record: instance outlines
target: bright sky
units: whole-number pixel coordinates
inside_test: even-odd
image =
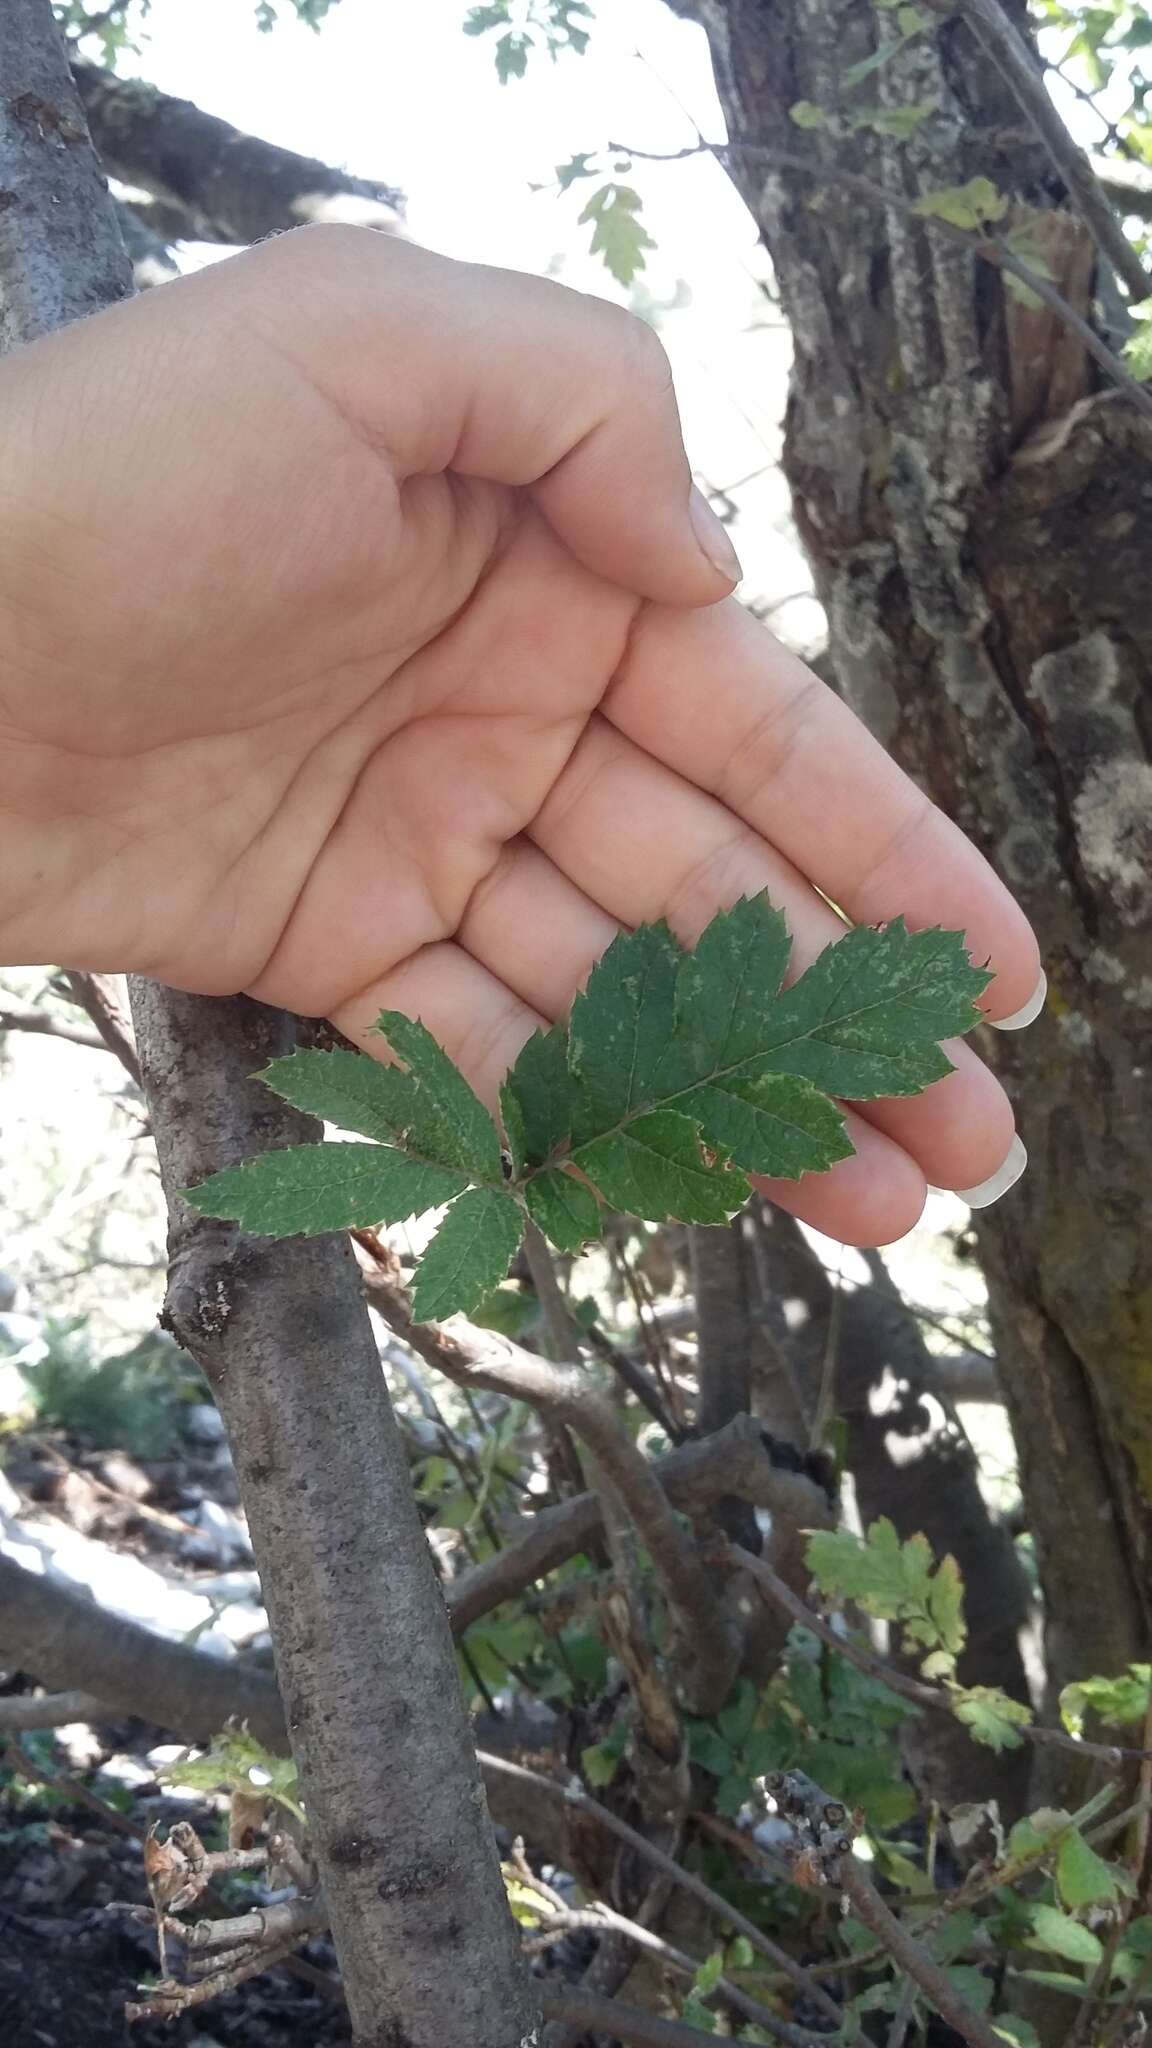
[[[461,30],[468,0],[339,0],[317,34],[286,17],[270,36],[257,32],[251,0],[153,0],[139,69],[159,86],[270,140],[405,189],[414,238],[451,255],[563,276],[565,282],[618,300],[627,298],[587,248],[590,232],[577,218],[594,184],[556,194],[555,165],[612,139],[660,153],[724,134],[703,32],[673,16],[662,0],[602,0],[585,56],[534,54],[525,79],[502,88],[495,73],[492,36],[469,38]],[[735,534],[747,571],[744,595],[760,603],[805,590],[810,579],[792,535],[778,461],[789,347],[786,329],[757,284],[769,273],[753,223],[718,164],[704,157],[681,163],[635,163],[627,178],[643,195],[645,224],[657,242],[642,282],[663,312],[660,330],[672,358],[691,457],[701,479],[716,490],[739,483]],[[783,607],[773,621],[797,645],[811,645],[821,637],[819,609],[804,597]]]

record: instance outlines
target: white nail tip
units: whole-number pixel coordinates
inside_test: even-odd
[[[1044,1008],[1048,987],[1046,974],[1042,971],[1037,985],[1031,997],[1020,1009],[1006,1017],[989,1021],[994,1029],[1001,1031],[1013,1031],[1023,1029],[1035,1021]]]
[[[1017,1135],[1006,1157],[999,1169],[985,1181],[972,1188],[955,1191],[959,1199],[973,1209],[983,1209],[992,1205],[1014,1186],[1024,1173],[1028,1162],[1027,1150]]]

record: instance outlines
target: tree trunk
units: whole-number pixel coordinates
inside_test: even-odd
[[[1045,1588],[1052,1682],[1118,1668],[1148,1649],[1152,1557],[1152,1252],[1148,1119],[1152,1057],[1152,593],[1148,570],[1152,429],[1123,395],[1099,389],[1080,341],[1048,312],[1007,295],[1002,274],[906,211],[919,195],[987,176],[1013,204],[997,232],[1023,224],[1071,308],[1090,314],[1095,255],[1058,176],[992,64],[957,19],[929,21],[855,85],[847,73],[894,35],[869,0],[696,0],[676,8],[704,24],[733,149],[727,162],[767,244],[796,342],[784,450],[796,515],[828,613],[833,667],[844,696],[924,788],[981,846],[1036,923],[1053,992],[1046,1017],[1022,1038],[986,1034],[981,1048],[1011,1092],[1033,1163],[1011,1198],[979,1219],[1001,1366]],[[844,172],[869,178],[890,204],[844,189]],[[1023,30],[1023,9],[1012,0],[1004,18]]]
[[[280,1683],[359,2048],[439,2048],[454,2038],[485,2048],[525,2048],[536,2038],[533,1997],[506,1902],[445,1616],[347,1240],[267,1242],[191,1214],[177,1190],[242,1155],[316,1132],[251,1078],[270,1056],[292,1049],[295,1020],[255,1003],[208,1001],[137,982],[132,990],[141,1064],[170,1212],[172,1262],[166,1317],[212,1380],[225,1413],[273,1630]],[[3,25],[4,100],[0,113],[0,265],[5,343],[24,342],[130,294],[131,278],[113,206],[93,151],[48,0],[8,0]]]

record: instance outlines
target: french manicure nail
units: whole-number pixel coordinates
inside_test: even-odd
[[[1041,971],[1040,978],[1030,998],[1020,1009],[1004,1018],[989,1020],[993,1028],[1000,1031],[1015,1031],[1027,1027],[1039,1016],[1045,1005],[1048,985],[1045,973]]]
[[[974,1187],[955,1191],[959,1199],[975,1210],[987,1208],[1000,1199],[1022,1177],[1028,1162],[1027,1151],[1019,1136],[1015,1136],[1007,1156],[996,1172],[983,1182]]]
[[[726,580],[734,584],[740,581],[743,573],[741,563],[726,529],[697,485],[693,485],[689,501],[689,513],[698,544],[711,566]]]

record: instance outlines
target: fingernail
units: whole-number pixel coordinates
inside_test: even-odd
[[[1017,1011],[1004,1018],[988,1020],[993,1028],[1000,1031],[1013,1031],[1022,1029],[1034,1022],[1044,1008],[1048,987],[1046,975],[1042,970],[1037,985],[1028,1001]]]
[[[689,513],[698,544],[711,566],[727,581],[734,584],[740,581],[743,573],[741,564],[724,525],[697,486],[693,485],[689,501]]]
[[[1000,1199],[1023,1175],[1028,1162],[1026,1149],[1019,1136],[1015,1136],[1008,1154],[999,1169],[985,1181],[972,1188],[955,1191],[959,1199],[973,1209],[985,1209]]]

